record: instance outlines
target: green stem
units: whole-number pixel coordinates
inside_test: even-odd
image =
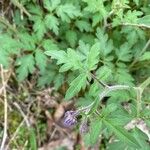
[[[16,0],[11,0],[11,2],[23,12],[29,17],[31,17],[31,14],[27,11],[23,5]]]
[[[143,91],[150,83],[150,77],[146,79],[140,86],[140,88],[142,89],[142,93]]]
[[[141,104],[142,90],[139,86],[137,89],[136,87],[137,100],[137,117],[141,116],[140,115],[140,112],[142,108]]]
[[[16,33],[17,33],[17,31],[14,26],[9,23],[4,17],[0,16],[0,22],[7,26],[9,29]]]
[[[134,65],[138,60],[141,55],[146,51],[150,44],[150,38],[145,45],[144,47],[139,54],[134,60],[129,67],[129,69],[133,67]]]

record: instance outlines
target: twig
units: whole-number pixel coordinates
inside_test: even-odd
[[[5,150],[8,150],[10,143],[14,140],[18,133],[22,125],[24,124],[25,120],[23,119],[24,120],[20,123],[15,132],[9,141],[9,142],[6,147]]]
[[[7,26],[9,29],[16,33],[18,33],[18,32],[15,27],[8,22],[9,21],[4,18],[5,17],[0,16],[0,22]]]
[[[150,39],[149,39],[142,50],[141,51],[137,57],[136,55],[136,57],[129,67],[129,69],[134,66],[134,65],[138,60],[141,55],[145,52],[150,44]]]
[[[9,143],[7,144],[7,146],[6,146],[6,150],[8,150],[10,144],[15,138],[17,136],[17,133],[19,132],[19,130],[21,127],[24,124],[25,120],[29,114],[29,110],[31,106],[35,101],[33,101],[29,104],[29,106],[28,106],[28,112],[27,112],[27,115],[25,116],[24,112],[21,110],[20,106],[18,104],[14,104],[15,107],[19,110],[20,113],[22,111],[22,112],[24,115],[23,116],[25,116],[25,117],[23,117],[23,119],[22,122],[19,125],[10,140],[9,140]],[[28,124],[27,122],[26,124]],[[16,106],[17,106],[17,107]],[[19,106],[19,107],[18,106]],[[27,121],[28,122],[28,121]]]
[[[31,14],[27,11],[23,5],[16,0],[11,0],[12,3],[16,6],[29,17],[31,17]]]
[[[8,112],[7,107],[8,107],[7,104],[7,97],[6,88],[4,76],[4,72],[2,64],[0,65],[1,69],[1,74],[2,84],[4,88],[3,89],[4,103],[4,129],[3,138],[1,144],[0,150],[4,150],[4,146],[7,138],[7,127],[8,129],[7,124],[7,112],[8,114],[7,110]]]
[[[19,107],[18,103],[15,102],[13,103],[14,105],[18,110],[21,114],[24,119],[26,124],[29,129],[30,125],[30,124],[28,120],[26,115],[25,114],[22,110],[20,106]]]

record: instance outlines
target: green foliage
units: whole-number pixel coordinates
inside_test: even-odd
[[[91,128],[88,130],[90,130],[89,133],[84,136],[85,143],[88,145],[92,145],[96,144],[98,138],[102,129],[102,121],[101,120],[97,120],[91,123]]]
[[[77,78],[72,81],[68,90],[67,90],[65,98],[68,99],[72,98],[72,97],[80,91],[82,87],[85,87],[86,83],[86,77],[84,73],[80,74]]]
[[[20,0],[19,4],[13,3],[15,6],[12,14],[7,19],[7,13],[4,18],[0,16],[0,63],[7,69],[11,68],[15,72],[16,78],[19,82],[33,79],[37,82],[34,88],[43,88],[47,86],[53,87],[57,90],[69,101],[76,96],[76,105],[84,107],[93,103],[93,108],[86,113],[90,121],[90,128],[89,132],[85,137],[86,143],[93,146],[97,141],[100,134],[106,143],[105,148],[112,149],[117,146],[121,149],[126,147],[126,143],[131,144],[126,148],[131,149],[138,149],[143,148],[146,142],[146,138],[136,129],[130,133],[123,128],[126,124],[136,117],[147,117],[147,113],[144,111],[146,107],[145,101],[150,103],[149,94],[146,89],[141,97],[141,110],[138,115],[137,96],[135,92],[122,90],[114,91],[101,99],[98,97],[111,85],[121,84],[135,87],[144,81],[150,74],[149,68],[150,62],[150,46],[149,42],[150,16],[149,5],[148,1],[132,0],[134,1],[124,0],[119,1],[117,0],[110,1],[104,0],[46,0],[42,1],[30,0]],[[33,150],[36,145],[34,132],[31,136]],[[129,104],[130,108],[126,111],[122,106],[125,102]],[[108,140],[113,134],[117,136],[110,144]],[[108,86],[102,87],[106,84]],[[145,119],[146,123],[149,121]]]
[[[21,81],[22,81],[27,77],[29,73],[33,73],[34,69],[35,69],[34,64],[35,64],[33,55],[29,55],[31,54],[27,55],[26,55],[19,59],[18,60],[17,62],[16,60],[16,64],[19,65],[19,66],[16,71],[18,75],[18,79]]]
[[[131,136],[125,129],[118,126],[114,126],[111,122],[107,120],[103,120],[104,124],[108,127],[108,129],[112,130],[114,133],[115,131],[115,133],[118,137],[118,138],[124,142],[125,141],[131,145],[136,148],[140,148],[140,146],[134,137]]]

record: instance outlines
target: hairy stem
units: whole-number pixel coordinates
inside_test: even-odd
[[[142,90],[139,86],[137,89],[136,87],[137,100],[137,117],[141,116],[140,115],[141,107],[141,102]]]

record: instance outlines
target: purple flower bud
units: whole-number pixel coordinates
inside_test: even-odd
[[[64,126],[66,127],[70,127],[74,126],[77,122],[76,115],[76,111],[67,111],[64,116],[63,123]]]
[[[89,128],[88,129],[87,119],[84,119],[81,124],[80,127],[79,131],[80,129],[80,134],[84,134],[88,132]]]

